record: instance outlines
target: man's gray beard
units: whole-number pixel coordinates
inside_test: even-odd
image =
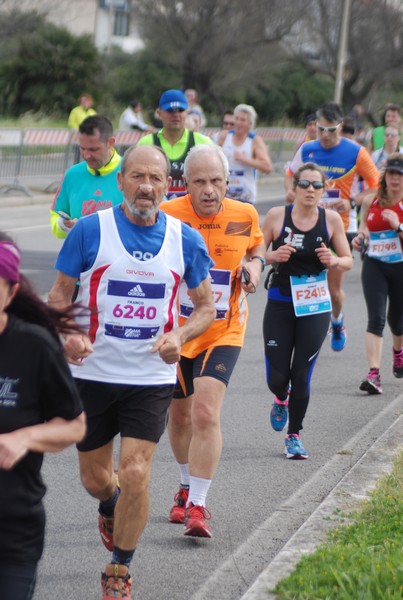
[[[126,206],[131,214],[145,221],[156,214],[158,209],[155,205],[150,208],[151,209],[141,211],[134,205],[129,202],[125,197],[124,200]]]

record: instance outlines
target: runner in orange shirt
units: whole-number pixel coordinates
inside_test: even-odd
[[[216,319],[203,335],[183,346],[178,371],[178,382],[169,411],[168,429],[171,445],[180,470],[180,487],[169,515],[170,522],[185,523],[185,535],[211,538],[211,529],[207,522],[211,515],[205,507],[207,493],[220,458],[222,446],[220,416],[226,388],[243,344],[248,314],[245,292],[253,294],[259,283],[260,275],[265,266],[263,236],[259,226],[257,211],[252,205],[225,198],[229,169],[227,159],[219,146],[196,145],[189,153],[185,161],[184,172],[188,195],[160,204],[163,211],[178,218],[199,231],[204,238],[209,254],[215,263],[210,272],[216,307]],[[181,322],[191,314],[192,306],[185,286],[181,287],[179,297]]]

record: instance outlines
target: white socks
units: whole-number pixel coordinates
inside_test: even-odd
[[[193,505],[206,506],[206,497],[212,480],[191,476],[189,476],[190,481],[189,498],[188,496],[187,507],[191,502]]]
[[[178,464],[180,472],[180,485],[183,486],[189,486],[190,483],[189,478],[189,465],[188,463],[184,464]]]
[[[177,463],[180,471],[180,485],[189,487],[189,495],[187,505],[188,506],[190,502],[194,505],[198,505],[205,506],[206,502],[206,497],[212,480],[191,476],[189,474],[189,464],[181,464]]]

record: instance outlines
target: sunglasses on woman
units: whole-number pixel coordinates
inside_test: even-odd
[[[319,181],[311,181],[303,179],[299,180],[298,180],[296,185],[302,189],[306,190],[307,189],[312,185],[313,189],[316,190],[323,189],[325,185],[323,182]]]

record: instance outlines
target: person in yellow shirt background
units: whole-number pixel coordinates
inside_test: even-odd
[[[93,108],[94,102],[93,98],[90,94],[86,93],[80,96],[78,100],[78,106],[74,107],[71,111],[69,115],[67,124],[69,129],[78,130],[80,124],[88,117],[96,114],[96,110]]]
[[[93,108],[94,100],[90,94],[84,92],[78,99],[78,105],[72,109],[69,115],[67,124],[69,129],[78,131],[80,125],[86,118],[97,114],[95,109]],[[79,144],[75,141],[74,146],[74,153],[73,164],[77,164],[81,160]]]

